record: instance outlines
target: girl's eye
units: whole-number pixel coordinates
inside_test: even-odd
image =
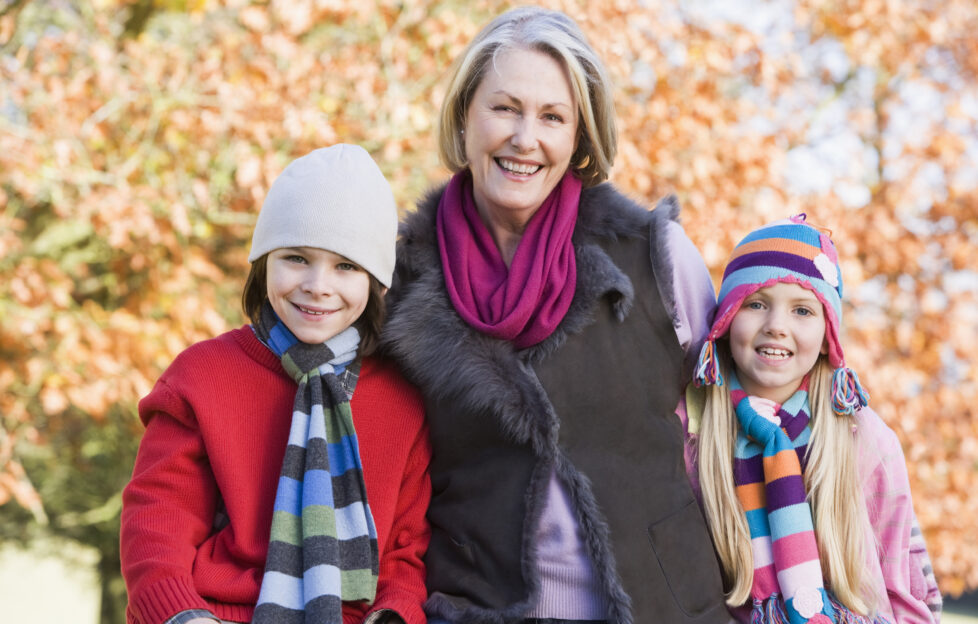
[[[284,260],[295,263],[306,263],[306,260],[302,255],[291,254],[284,257]]]
[[[796,309],[796,314],[800,315],[801,316],[809,316],[814,315],[814,311],[810,309],[802,307]]]
[[[763,305],[760,301],[754,300],[755,301],[750,301],[744,304],[744,307],[748,309],[757,310],[763,309]]]
[[[361,270],[359,266],[352,263],[346,262],[342,262],[337,265],[337,268],[342,271],[356,271]]]

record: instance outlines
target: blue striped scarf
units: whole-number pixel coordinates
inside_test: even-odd
[[[261,313],[261,322],[254,328],[258,338],[280,357],[284,368],[298,383],[289,438],[275,500],[268,555],[252,624],[342,624],[342,601],[374,601],[379,569],[377,534],[367,498],[358,444],[350,407],[351,388],[344,388],[343,380],[355,380],[355,373],[346,367],[355,359],[360,340],[356,328],[350,327],[322,344],[307,344],[297,340],[266,301]]]

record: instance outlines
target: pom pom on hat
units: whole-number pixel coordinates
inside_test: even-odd
[[[391,188],[376,163],[362,147],[346,144],[338,144],[330,147],[317,149],[289,164],[271,186],[260,211],[253,235],[249,263],[272,250],[289,247],[312,247],[336,253],[357,264],[376,278],[386,287],[390,287],[394,268],[398,216]]]
[[[838,414],[850,414],[868,403],[868,396],[861,386],[855,373],[846,367],[839,335],[841,323],[843,284],[835,246],[827,234],[806,223],[806,214],[800,214],[793,217],[768,224],[748,234],[734,249],[725,269],[718,298],[717,312],[694,373],[694,382],[698,385],[722,385],[723,381],[716,352],[716,340],[726,334],[734,317],[746,298],[756,291],[779,282],[795,283],[813,292],[823,306],[825,313],[829,363],[835,368],[832,387],[833,407]]]

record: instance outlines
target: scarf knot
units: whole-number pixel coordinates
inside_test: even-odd
[[[260,321],[254,328],[257,337],[280,358],[284,369],[298,384],[287,446],[275,499],[268,554],[252,624],[276,624],[281,621],[342,624],[342,602],[354,600],[374,601],[380,561],[376,530],[368,502],[358,444],[349,402],[357,379],[355,362],[360,336],[352,326],[320,345],[300,342],[277,316],[267,301],[261,311]]]
[[[278,345],[268,345],[280,358],[284,369],[289,376],[299,384],[307,383],[317,378],[321,378],[326,382],[334,381],[331,376],[340,377],[355,358],[359,344],[359,334],[355,327],[349,327],[323,344],[305,344],[292,336],[292,342],[284,349],[280,349],[284,341],[280,340]]]
[[[436,230],[447,292],[454,307],[465,322],[482,333],[511,342],[520,349],[537,344],[554,332],[569,308],[576,288],[576,262],[572,238],[577,219],[582,184],[569,170],[529,220],[520,240],[512,262],[508,268],[475,204],[471,173],[466,170],[453,175],[439,202],[436,218]]]

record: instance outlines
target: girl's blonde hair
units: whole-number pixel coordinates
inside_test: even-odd
[[[438,147],[441,160],[451,171],[458,172],[468,166],[462,132],[468,107],[476,90],[498,54],[506,50],[520,49],[535,50],[549,55],[565,68],[578,109],[579,120],[576,148],[570,164],[585,187],[593,186],[607,179],[617,150],[617,135],[612,86],[607,72],[598,56],[574,21],[562,12],[535,7],[520,7],[500,15],[482,29],[454,64],[447,93],[441,108],[438,135]]]
[[[833,369],[823,354],[810,372],[809,389],[812,435],[807,448],[807,462],[804,478],[808,500],[812,507],[820,561],[826,585],[837,600],[854,612],[870,616],[878,608],[878,594],[865,570],[868,555],[867,534],[869,522],[858,469],[853,416],[838,416],[831,408],[831,382]],[[743,509],[736,495],[733,471],[734,449],[738,426],[728,387],[708,386],[698,443],[698,472],[707,518],[729,590],[727,603],[732,606],[741,606],[749,599],[754,571],[750,534]],[[717,345],[724,374],[729,376],[730,360],[726,341],[718,341]]]

